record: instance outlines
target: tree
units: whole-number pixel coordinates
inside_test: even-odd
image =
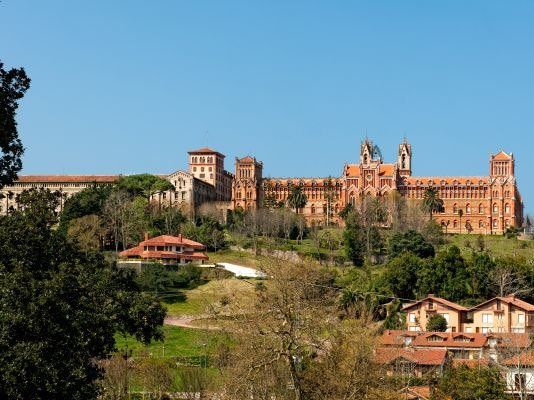
[[[443,199],[439,198],[439,194],[437,188],[430,187],[425,190],[423,198],[423,206],[425,210],[429,213],[429,220],[432,220],[433,214],[435,212],[444,212],[444,204]]]
[[[459,231],[460,235],[462,231],[462,221],[463,213],[463,209],[459,209],[458,212],[459,219],[459,223],[460,233]]]
[[[98,391],[97,380],[102,377],[98,362],[109,357],[115,349],[115,332],[131,334],[144,343],[163,338],[161,329],[165,311],[157,300],[150,295],[141,293],[134,281],[131,273],[106,262],[100,254],[80,252],[78,248],[66,240],[61,232],[53,228],[57,222],[55,210],[59,202],[58,195],[46,190],[32,190],[22,193],[19,199],[22,209],[0,218],[0,325],[0,398],[19,399],[95,399]]]
[[[67,229],[71,220],[91,215],[103,217],[105,203],[111,193],[112,189],[111,185],[105,185],[105,186],[93,184],[93,185],[75,194],[67,199],[64,204],[60,219],[60,228],[66,232]]]
[[[437,400],[444,400],[448,399],[461,400],[510,400],[509,395],[505,392],[506,386],[498,369],[494,367],[486,367],[470,368],[467,366],[463,365],[457,368],[448,368],[442,378],[439,380],[434,397]]]
[[[16,117],[16,112],[19,105],[18,103],[23,97],[30,86],[30,79],[23,68],[19,69],[15,68],[8,70],[4,69],[4,65],[0,60],[0,189],[4,186],[11,183],[17,178],[17,173],[22,169],[22,162],[21,158],[24,151],[23,145],[18,136]]]
[[[359,217],[356,213],[352,213],[347,219],[345,228],[343,234],[343,241],[346,255],[349,260],[352,261],[355,266],[362,266],[364,261],[365,249],[364,233],[361,227]]]
[[[390,258],[394,258],[404,252],[410,252],[422,258],[427,258],[435,256],[435,250],[432,244],[428,243],[420,233],[413,231],[409,231],[405,233],[396,233],[389,239],[388,248],[388,255]]]
[[[429,318],[427,322],[426,329],[429,332],[444,332],[447,330],[448,324],[444,316],[436,313]]]
[[[301,186],[292,186],[291,191],[288,196],[287,200],[288,204],[291,208],[295,209],[295,211],[298,215],[300,209],[302,209],[307,203],[307,198],[303,191]]]
[[[387,288],[394,296],[406,299],[412,299],[416,297],[415,289],[416,287],[418,278],[417,273],[422,267],[423,261],[413,253],[405,252],[388,262],[386,271],[384,275],[384,279]]]
[[[148,201],[150,201],[152,196],[157,193],[163,192],[174,189],[174,186],[167,180],[151,174],[138,174],[134,175],[124,176],[119,179],[117,183],[118,188],[126,191],[132,196],[142,196]]]
[[[68,227],[67,236],[69,240],[74,240],[79,248],[86,251],[96,251],[101,250],[102,246],[103,238],[105,234],[105,229],[103,229],[101,219],[96,215],[89,215],[71,220]]]
[[[333,316],[337,307],[337,292],[326,283],[324,274],[316,264],[290,264],[281,260],[274,260],[265,266],[265,272],[270,278],[269,284],[256,291],[254,302],[234,303],[232,314],[216,315],[218,323],[231,331],[234,345],[230,347],[227,366],[223,371],[225,384],[221,393],[223,399],[243,400],[248,399],[285,399],[289,400],[350,399],[376,400],[389,398],[380,369],[374,362],[373,349],[375,337],[373,325],[367,320],[353,320],[340,324]]]

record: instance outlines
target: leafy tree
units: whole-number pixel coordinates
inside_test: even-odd
[[[345,228],[343,234],[343,241],[346,255],[349,260],[352,261],[355,266],[362,266],[364,261],[365,249],[365,242],[364,233],[361,227],[359,217],[356,213],[352,213],[347,219]]]
[[[438,212],[444,212],[444,204],[443,199],[439,198],[439,194],[437,188],[430,187],[425,190],[423,198],[423,206],[425,210],[429,213],[429,219],[432,221],[433,213]]]
[[[19,105],[18,103],[23,97],[30,86],[30,79],[23,68],[18,69],[14,68],[9,70],[4,69],[4,65],[0,60],[0,189],[4,186],[11,183],[17,178],[17,173],[22,169],[22,162],[21,158],[24,151],[23,145],[18,136],[16,117],[16,112]]]
[[[161,328],[165,312],[161,305],[151,296],[140,292],[131,274],[105,262],[101,254],[81,252],[53,227],[58,222],[55,210],[59,202],[58,195],[46,190],[31,190],[20,194],[21,210],[0,218],[0,335],[0,398],[19,399],[95,399],[98,391],[97,381],[102,375],[97,361],[110,357],[115,348],[114,334],[118,332],[131,334],[144,343],[163,338]]]
[[[447,329],[447,322],[444,316],[440,314],[434,314],[429,318],[427,322],[426,329],[429,332],[445,332]]]
[[[117,188],[124,190],[133,196],[141,196],[148,200],[156,193],[162,192],[174,189],[174,186],[167,180],[151,174],[138,174],[134,175],[124,176],[119,179],[117,183]]]
[[[409,231],[404,233],[400,232],[395,234],[390,238],[389,243],[388,254],[390,258],[396,257],[403,252],[410,252],[422,258],[427,258],[435,256],[435,250],[432,244],[428,243],[422,235],[415,231]]]
[[[425,295],[429,293],[433,293],[441,297],[454,301],[461,301],[467,298],[469,294],[469,290],[470,278],[465,259],[461,255],[460,251],[457,246],[453,246],[441,252],[433,259],[429,259],[424,262],[421,269],[418,272],[417,290],[419,295]]]
[[[174,286],[173,271],[169,270],[167,267],[160,263],[152,263],[152,264],[143,266],[142,270],[137,277],[137,281],[142,290],[152,292],[157,296],[157,295],[170,289]]]
[[[457,368],[448,368],[442,378],[440,379],[433,400],[440,400],[452,399],[456,400],[508,400],[512,398],[505,392],[506,386],[499,370],[494,367],[486,367],[472,368],[464,365]]]
[[[87,188],[86,188],[70,197],[66,200],[61,213],[60,222],[60,227],[65,233],[68,227],[71,220],[91,215],[103,216],[104,212],[104,206],[112,191],[112,188],[109,184],[104,186],[95,184]]]
[[[105,234],[105,230],[103,229],[101,219],[96,215],[87,215],[70,221],[67,233],[67,237],[72,240],[74,240],[79,248],[88,251],[96,251],[101,250],[102,246],[103,238]]]
[[[303,208],[307,203],[307,197],[304,193],[301,186],[292,186],[291,191],[288,196],[287,201],[289,206],[294,209],[296,213],[299,213],[299,210]]]
[[[187,238],[204,244],[209,251],[216,251],[225,248],[227,244],[223,226],[216,220],[208,216],[204,216],[199,218],[198,218],[195,224],[191,223],[184,226],[183,233]]]
[[[387,269],[384,275],[385,284],[389,292],[398,297],[405,299],[412,299],[416,297],[415,289],[416,287],[418,276],[418,271],[422,268],[423,260],[412,253],[404,252],[395,258],[389,261],[387,265]]]
[[[339,213],[340,218],[342,218],[345,222],[350,215],[354,210],[354,207],[352,203],[349,203],[345,205],[345,206]]]

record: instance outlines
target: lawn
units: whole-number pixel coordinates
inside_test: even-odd
[[[209,354],[213,351],[224,338],[222,334],[216,331],[206,331],[199,329],[190,329],[166,325],[163,327],[165,338],[163,342],[153,342],[147,346],[137,341],[134,337],[130,336],[116,335],[116,346],[119,351],[132,351],[132,357],[148,355],[155,357],[197,357]]]
[[[497,257],[502,256],[521,256],[527,259],[534,259],[534,241],[522,241],[515,239],[509,239],[504,236],[498,235],[484,235],[483,237],[485,248],[493,255]],[[457,245],[465,256],[472,253],[472,249],[478,249],[477,240],[478,235],[458,234],[456,235],[446,236],[448,243],[444,246]]]
[[[223,303],[230,304],[237,300],[241,301],[253,298],[255,284],[255,280],[249,280],[233,278],[213,280],[192,290],[185,290],[182,292],[186,295],[186,300],[182,302],[163,302],[167,309],[168,316],[178,316],[182,315],[193,316],[205,314],[208,306],[214,304],[219,306]]]

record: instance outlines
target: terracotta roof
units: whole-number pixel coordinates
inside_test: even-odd
[[[172,259],[179,260],[177,259],[196,260],[207,260],[210,258],[203,253],[197,252],[190,253],[188,252],[179,253],[170,251],[159,251],[155,250],[145,251],[142,246],[137,246],[137,247],[126,250],[118,254],[121,257],[136,257],[144,259]]]
[[[481,366],[488,366],[490,361],[486,358],[472,359],[459,359],[453,358],[452,361],[452,366],[456,368],[457,367],[464,365],[470,368],[475,368]]]
[[[112,183],[117,181],[120,177],[120,175],[20,175],[16,182],[27,183],[90,183],[94,182],[101,183]]]
[[[531,351],[527,352],[525,352],[511,357],[503,361],[503,364],[509,366],[534,366],[534,353]]]
[[[496,297],[479,304],[471,308],[471,310],[476,310],[489,303],[499,300],[504,303],[511,304],[516,307],[530,312],[534,311],[534,305],[524,301],[514,296],[508,296],[504,297]]]
[[[313,177],[311,178],[268,178],[264,179],[264,182],[271,185],[274,188],[277,183],[279,183],[283,186],[288,184],[289,181],[291,181],[293,185],[298,185],[301,181],[305,187],[311,187],[314,182],[317,187],[321,187],[324,186],[324,182],[328,181],[329,178],[334,186],[337,182],[341,183],[340,179],[336,178],[320,177]]]
[[[349,177],[359,177],[360,175],[360,168],[359,164],[349,164],[348,166],[347,164],[345,175]]]
[[[382,335],[379,339],[379,344],[383,346],[403,346],[405,343],[405,338],[408,337],[414,338],[418,336],[421,332],[417,332],[404,330],[385,330]]]
[[[440,303],[450,308],[460,311],[467,311],[468,309],[458,304],[442,298],[431,295],[430,295],[425,298],[418,301],[417,302],[406,305],[401,309],[406,310],[413,308],[421,303],[426,302],[431,299],[434,302]]]
[[[399,393],[402,394],[402,400],[417,400],[421,399],[426,400],[430,399],[430,393],[431,391],[429,386],[410,386],[412,387],[407,387],[400,390]]]
[[[507,161],[512,159],[512,155],[510,154],[508,154],[502,150],[500,152],[495,155],[492,155],[492,160],[501,161]]]
[[[380,164],[380,171],[379,175],[382,176],[389,176],[393,177],[394,171],[394,164]]]
[[[377,348],[375,354],[375,359],[378,363],[385,364],[389,364],[400,358],[405,359],[418,365],[433,365],[437,366],[442,365],[446,358],[447,350],[443,349],[423,349],[401,348],[403,349],[395,348]]]
[[[436,347],[459,348],[480,348],[485,346],[487,342],[487,336],[481,333],[463,333],[441,332],[423,332],[413,340],[412,345],[418,347]],[[442,341],[434,341],[429,339],[433,336],[438,336],[442,338]]]
[[[196,150],[189,151],[188,154],[216,154],[220,155],[224,157],[225,156],[221,153],[208,147],[204,147]]]
[[[252,163],[256,162],[255,158],[254,158],[250,156],[246,156],[238,160],[239,162],[246,163]]]
[[[186,238],[181,235],[178,236],[162,235],[140,242],[139,246],[143,247],[144,246],[154,246],[177,245],[184,245],[195,248],[202,249],[205,247],[202,243],[195,242]]]
[[[513,333],[491,333],[486,336],[489,338],[498,338],[497,347],[504,348],[508,348],[521,349],[529,347],[532,343],[532,339],[529,333]]]

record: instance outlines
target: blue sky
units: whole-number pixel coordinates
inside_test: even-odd
[[[207,144],[227,155],[227,169],[233,169],[233,157],[251,154],[264,161],[266,176],[339,176],[344,163],[358,160],[359,144],[365,133],[379,145],[386,160],[394,160],[397,145],[406,134],[414,149],[413,170],[416,175],[487,175],[489,155],[502,149],[515,153],[519,183],[528,211],[532,211],[534,158],[534,2],[528,1],[259,1],[95,0],[91,1],[55,0],[3,0],[0,4],[0,57],[7,66],[24,66],[34,82],[19,111],[20,134],[27,149],[23,173],[99,173],[169,172],[186,167],[186,151]]]

